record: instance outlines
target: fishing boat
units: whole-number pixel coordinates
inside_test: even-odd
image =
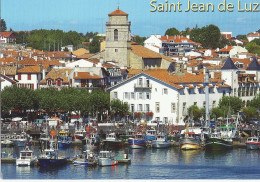
[[[43,151],[43,154],[40,155],[38,159],[38,165],[42,167],[54,167],[66,164],[67,162],[67,158],[63,156],[59,156],[58,153],[58,146],[54,141],[50,141],[50,148]]]
[[[73,135],[73,139],[76,141],[79,141],[83,139],[84,139],[84,138],[86,134],[86,130],[83,128],[79,128],[81,129],[76,129],[75,132],[74,137]]]
[[[69,136],[69,131],[65,130],[64,131],[60,131],[58,135],[58,144],[59,148],[67,148],[71,146],[72,142],[72,137]]]
[[[154,129],[150,129],[152,130],[148,130],[147,129],[145,138],[147,141],[151,141],[156,139],[156,130]]]
[[[101,166],[113,166],[118,164],[118,161],[114,160],[114,157],[111,151],[100,151],[98,158],[98,165]]]
[[[37,157],[33,155],[33,151],[29,149],[29,146],[26,146],[24,150],[20,151],[20,155],[19,158],[16,159],[16,165],[19,166],[30,166],[34,165],[34,164],[36,161]]]
[[[28,141],[29,143],[29,139],[26,133],[24,132],[23,131],[20,135],[16,135],[16,137],[14,137],[13,141],[15,146],[20,147],[25,147],[25,145]]]
[[[136,134],[133,138],[129,138],[128,140],[129,144],[129,147],[133,149],[142,149],[146,148],[146,143],[145,136],[141,133],[140,132]]]
[[[14,144],[13,141],[10,140],[10,135],[1,135],[1,147],[9,147],[13,145]]]
[[[123,145],[122,141],[118,139],[115,133],[110,133],[106,135],[106,139],[104,141],[105,145],[113,147],[123,146]]]
[[[200,130],[191,128],[189,128],[189,124],[187,124],[186,127],[186,129],[181,131],[181,136],[182,136],[179,141],[180,149],[185,150],[194,150],[201,149],[201,145],[200,138],[201,133]]]
[[[232,149],[233,147],[233,139],[235,135],[235,128],[227,125],[228,126],[222,126],[217,130],[209,134],[208,138],[206,140],[205,145],[205,149],[208,150],[225,150]]]
[[[209,136],[206,140],[205,145],[205,149],[208,150],[223,150],[232,149],[233,145],[232,147],[232,138],[222,136],[220,132],[217,132],[209,134]]]
[[[83,166],[94,165],[96,162],[96,158],[94,154],[94,153],[89,150],[85,151],[84,151],[81,158],[77,158],[73,163],[74,166]]]
[[[251,137],[247,138],[247,141],[245,142],[246,146],[247,149],[251,150],[255,149],[259,149],[260,145],[259,137]]]
[[[155,148],[167,148],[171,146],[171,142],[168,140],[166,135],[162,134],[158,134],[155,138],[155,140],[152,140],[152,147]]]

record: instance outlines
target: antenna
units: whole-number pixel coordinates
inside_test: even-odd
[[[118,1],[118,10],[119,8],[119,4],[120,6],[119,0]]]

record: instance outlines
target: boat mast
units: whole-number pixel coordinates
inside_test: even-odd
[[[204,81],[205,87],[205,94],[206,110],[206,120],[205,127],[208,128],[209,128],[210,124],[210,120],[209,109],[209,71],[210,70],[206,69],[205,74],[205,83]]]

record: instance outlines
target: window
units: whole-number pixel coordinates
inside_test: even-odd
[[[118,52],[118,49],[115,49],[115,52]]]
[[[159,113],[160,111],[160,103],[158,102],[155,103],[156,112]]]
[[[165,124],[168,123],[168,117],[164,117],[163,120]]]
[[[197,102],[193,102],[195,103],[192,105],[197,106]]]
[[[204,101],[203,103],[203,107],[206,108],[206,102]]]
[[[146,104],[146,111],[149,112],[150,110],[150,105],[148,104]]]
[[[142,78],[139,78],[138,86],[139,84],[141,87],[143,80],[142,82]]]
[[[176,108],[175,103],[171,103],[171,113],[175,113],[176,112]]]
[[[135,99],[135,93],[133,92],[131,92],[131,99]]]
[[[60,86],[61,84],[61,80],[59,79],[57,79],[57,86]]]
[[[48,78],[47,83],[49,86],[52,84],[52,80],[50,79],[49,80]]]
[[[159,121],[160,119],[160,117],[156,117],[156,121]]]
[[[186,111],[186,102],[183,102],[183,115]]]
[[[146,83],[147,85],[145,86],[149,87],[150,86],[150,82],[149,79],[146,79]]]
[[[129,93],[127,92],[124,93],[124,98],[127,99],[129,99]]]
[[[146,94],[146,99],[150,99],[150,93],[148,91]]]
[[[117,92],[114,92],[114,99],[117,99],[118,97],[118,96]]]
[[[18,74],[18,80],[21,80],[21,74]]]
[[[131,112],[134,112],[134,104],[131,104]]]
[[[143,92],[139,93],[139,99],[143,99],[143,93],[141,93]]]
[[[138,107],[139,111],[143,111],[142,108],[142,104],[140,104],[138,105],[139,109]]]
[[[28,80],[31,80],[31,74],[28,74]]]
[[[163,94],[167,95],[168,93],[168,89],[164,88],[163,90]]]
[[[116,28],[114,31],[114,41],[118,41],[118,30]]]
[[[214,109],[216,106],[216,101],[213,101],[212,106]]]

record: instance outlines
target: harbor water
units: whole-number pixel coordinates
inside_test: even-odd
[[[72,164],[68,164],[60,167],[46,169],[38,166],[30,167],[18,167],[14,164],[2,164],[2,174],[4,179],[260,179],[260,150],[252,150],[252,151],[241,148],[239,148],[227,151],[206,151],[202,150],[184,151],[179,150],[179,148],[170,148],[168,149],[137,149],[129,150],[129,157],[131,160],[131,164],[125,164],[114,166],[101,167],[97,166],[93,167],[77,167]],[[61,155],[72,156],[75,154],[80,154],[82,148],[76,146],[65,150],[60,150]],[[124,153],[124,148],[114,151],[117,156],[122,156]],[[2,151],[10,152],[15,149],[2,148]],[[36,155],[39,152],[35,146]]]

